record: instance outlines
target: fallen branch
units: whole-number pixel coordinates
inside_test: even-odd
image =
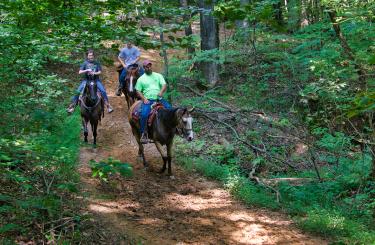
[[[252,169],[249,174],[249,177],[247,177],[251,180],[255,180],[258,184],[270,189],[276,193],[276,200],[279,204],[280,200],[280,192],[276,189],[269,185],[268,185],[262,181],[261,180],[259,177],[254,176],[254,174],[256,170],[257,165],[255,165]]]
[[[199,114],[202,115],[212,121],[217,122],[224,125],[230,129],[233,133],[236,139],[240,142],[248,146],[254,150],[254,151],[259,152],[264,154],[268,157],[272,159],[273,158],[284,163],[294,170],[297,168],[288,161],[286,161],[267,152],[264,145],[264,149],[262,149],[249,143],[246,141],[242,140],[239,136],[238,132],[234,129],[234,127],[227,123],[211,117],[205,114],[201,113]]]
[[[230,129],[231,129],[237,140],[247,145],[252,148],[252,149],[260,152],[265,153],[265,150],[255,146],[243,140],[239,137],[238,133],[234,128],[234,127],[229,124],[219,120],[211,117],[207,115],[202,113],[201,115],[202,115],[210,120],[220,123],[224,125]]]
[[[270,185],[276,185],[281,182],[287,182],[294,186],[298,186],[303,184],[305,183],[312,182],[315,180],[312,178],[274,178],[270,179],[262,178],[261,181]]]
[[[189,86],[182,84],[178,84],[188,89],[192,92],[201,97],[205,97],[213,101],[218,104],[219,104],[225,108],[226,108],[232,112],[237,112],[241,111],[237,109],[234,109],[230,106],[229,106],[224,103],[220,101],[205,95],[206,94],[199,93],[201,92],[196,91],[192,88]]]
[[[52,231],[56,230],[58,228],[65,226],[71,222],[75,220],[73,219],[69,219],[63,223],[59,225],[55,226],[47,231],[48,232],[44,232],[44,234],[47,234],[51,232]]]

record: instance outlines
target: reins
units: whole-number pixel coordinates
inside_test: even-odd
[[[90,107],[91,106],[88,106],[85,104],[83,99],[81,99],[87,96],[85,96],[80,98],[80,102],[81,102],[84,108],[90,111],[97,107],[100,102],[101,99],[99,97],[95,105]]]
[[[80,97],[79,100],[85,109],[89,110],[91,112],[93,109],[97,107],[101,100],[101,98],[99,95],[96,103],[96,104],[90,107],[91,106],[87,106],[82,98],[87,98],[86,94],[85,96]],[[87,86],[87,82],[90,82],[88,81],[87,80],[85,88]]]

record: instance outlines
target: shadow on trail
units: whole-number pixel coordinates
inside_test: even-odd
[[[109,229],[114,231],[118,234],[127,234],[145,244],[174,244],[178,243],[201,244],[327,244],[323,240],[310,237],[295,229],[290,220],[280,214],[258,209],[250,209],[233,200],[217,183],[207,180],[192,172],[185,172],[172,162],[173,173],[176,179],[172,180],[165,174],[157,174],[162,166],[162,160],[154,145],[146,145],[145,150],[146,158],[150,164],[150,170],[144,171],[142,162],[137,162],[138,147],[127,119],[127,107],[123,97],[117,97],[113,95],[117,85],[117,73],[107,68],[104,73],[105,82],[112,105],[116,111],[110,114],[106,114],[98,130],[98,148],[82,147],[80,157],[80,170],[84,193],[88,193],[88,210]],[[102,185],[99,180],[91,178],[91,171],[88,165],[89,160],[93,159],[98,161],[112,157],[121,161],[130,163],[134,170],[134,176],[129,179],[116,179],[113,183]],[[115,244],[109,240],[107,244]],[[119,244],[128,244],[124,241]]]

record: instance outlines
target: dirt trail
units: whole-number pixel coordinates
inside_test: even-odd
[[[108,91],[111,103],[115,110],[112,114],[107,114],[99,127],[97,148],[87,147],[82,147],[80,154],[80,171],[84,193],[87,198],[89,212],[94,215],[94,219],[113,233],[113,239],[98,241],[103,244],[127,244],[131,241],[146,244],[327,244],[326,241],[304,234],[294,227],[292,223],[286,216],[261,209],[250,209],[231,198],[228,193],[216,183],[205,179],[196,174],[187,173],[173,163],[174,180],[157,173],[162,163],[161,159],[154,145],[146,145],[146,157],[151,165],[151,171],[144,171],[141,163],[136,163],[137,145],[127,120],[127,109],[124,97],[117,97],[113,95],[117,84],[117,74],[110,68],[105,68],[103,80]],[[91,177],[91,171],[87,162],[92,159],[96,161],[110,157],[132,164],[134,171],[134,177],[120,182],[113,186],[104,186]],[[142,58],[147,58],[155,61],[153,57],[158,57],[157,52],[143,52]],[[160,65],[157,60],[155,71],[160,71]]]

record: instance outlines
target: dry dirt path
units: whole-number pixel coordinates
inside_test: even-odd
[[[156,173],[161,166],[161,158],[153,145],[146,145],[146,156],[152,168],[148,171],[144,171],[141,163],[136,162],[137,150],[136,143],[127,120],[127,108],[123,97],[114,97],[114,92],[117,85],[117,74],[111,68],[105,68],[103,79],[109,94],[110,100],[115,110],[112,114],[106,114],[99,128],[98,137],[98,147],[95,149],[89,146],[81,148],[80,157],[80,171],[83,191],[86,197],[88,211],[93,214],[94,220],[111,233],[107,238],[97,241],[98,244],[126,244],[130,243],[153,244],[326,244],[326,241],[304,234],[294,227],[293,223],[284,215],[261,209],[248,208],[231,198],[229,194],[216,183],[205,179],[197,174],[186,172],[177,166],[173,165],[175,179],[170,179],[164,175]],[[115,185],[102,185],[98,180],[91,178],[91,171],[87,162],[92,159],[97,161],[111,157],[132,164],[134,171],[134,178],[122,180]],[[144,52],[143,58],[149,58],[158,57],[157,52]],[[156,70],[160,70],[160,65],[156,64]]]

